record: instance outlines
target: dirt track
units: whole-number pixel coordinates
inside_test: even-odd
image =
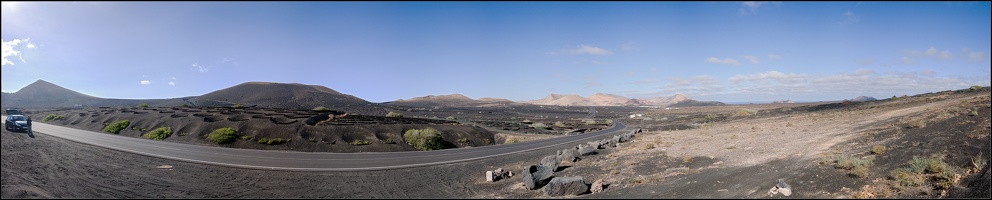
[[[854,178],[837,169],[818,165],[815,160],[830,153],[863,154],[872,144],[881,144],[915,153],[940,153],[941,149],[926,145],[917,146],[899,145],[906,142],[926,142],[927,137],[909,137],[918,132],[932,129],[903,129],[905,123],[918,119],[927,120],[928,127],[946,129],[954,140],[969,141],[965,146],[944,145],[966,152],[946,151],[950,158],[965,159],[968,152],[990,155],[988,129],[976,129],[987,136],[974,139],[960,136],[973,133],[945,127],[979,127],[989,124],[988,92],[964,96],[952,96],[931,101],[911,101],[869,104],[851,108],[725,121],[690,130],[672,131],[654,131],[638,134],[633,141],[614,149],[599,150],[601,154],[583,157],[583,161],[562,164],[568,167],[554,176],[582,176],[589,182],[602,178],[612,183],[604,193],[582,195],[583,198],[760,198],[779,179],[784,179],[795,188],[792,198],[822,198],[845,197],[877,178],[884,178],[887,170],[905,162],[902,154],[892,152],[892,158],[880,157],[870,178]],[[482,177],[484,171],[502,167],[517,173],[526,165],[538,163],[542,156],[554,154],[555,148],[484,160],[428,167],[362,172],[330,172],[326,173],[250,170],[181,162],[104,149],[35,133],[33,139],[26,134],[3,131],[0,182],[3,198],[347,198],[544,198],[540,191],[531,191],[520,188],[520,176],[487,184]],[[981,116],[941,115],[951,106],[970,108],[977,106]],[[173,165],[173,170],[155,169],[161,165]],[[978,121],[969,125],[954,125],[966,120]],[[962,166],[960,162],[951,160],[953,165]]]

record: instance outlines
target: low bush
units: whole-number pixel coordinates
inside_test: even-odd
[[[240,137],[242,140],[248,140],[252,139],[252,136],[245,135]]]
[[[121,120],[116,122],[115,122],[105,126],[105,127],[101,130],[105,132],[117,134],[122,130],[126,128],[131,124],[128,120]]]
[[[171,129],[170,127],[159,127],[149,132],[144,134],[142,137],[155,140],[163,140],[168,137],[172,134]]]
[[[237,138],[236,131],[231,128],[226,127],[222,128],[219,128],[214,130],[210,133],[208,134],[206,138],[211,141],[218,144],[228,143],[233,141],[233,140]]]
[[[234,108],[234,109],[238,108],[242,108],[245,107],[241,104],[235,104],[233,105],[229,108]]]
[[[146,103],[142,103],[140,104],[135,107],[144,108],[150,106]]]
[[[359,146],[362,145],[367,145],[371,144],[371,142],[366,140],[359,140],[357,139],[353,141],[350,143],[353,145]]]
[[[397,112],[391,112],[393,111],[389,112],[386,116],[386,117],[401,118],[404,116],[402,114]]]
[[[258,139],[258,143],[260,144],[264,144],[271,145],[280,144],[288,142],[292,141],[291,140],[290,138],[285,139],[281,138],[274,138],[270,139],[270,138],[263,137]]]
[[[394,142],[391,138],[388,138],[384,140],[384,143],[387,144],[395,144],[395,140]]]
[[[64,116],[55,114],[50,114],[43,118],[43,121],[58,120],[64,120]]]
[[[319,106],[312,109],[314,111],[321,112],[326,111],[330,111],[330,109],[326,107],[322,106]]]
[[[882,145],[875,145],[871,148],[870,152],[873,154],[878,155],[884,153],[886,151],[886,147]]]
[[[924,128],[926,124],[921,120],[913,120],[915,121],[911,121],[907,126],[907,128]]]
[[[549,128],[546,124],[538,122],[539,123],[534,123],[528,126],[535,129],[545,129]]]
[[[458,119],[452,116],[449,116],[444,119],[451,121],[456,121],[454,120]]]
[[[437,150],[443,148],[443,138],[440,132],[435,129],[431,128],[426,128],[422,129],[411,129],[406,131],[403,136],[405,141],[410,145],[417,149],[422,151]]]
[[[468,143],[469,141],[469,139],[465,138],[461,138],[456,141],[459,143]]]

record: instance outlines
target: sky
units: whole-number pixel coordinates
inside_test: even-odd
[[[2,2],[2,91],[12,93],[40,79],[92,96],[125,99],[157,99],[196,96],[251,81],[320,85],[373,102],[383,102],[429,95],[462,94],[472,98],[493,97],[518,101],[539,99],[551,93],[587,95],[606,93],[638,98],[669,96],[681,93],[698,100],[730,102],[811,101],[833,101],[865,96],[883,98],[990,85],[990,23],[990,2],[285,2]]]

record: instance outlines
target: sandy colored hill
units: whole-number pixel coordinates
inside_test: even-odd
[[[545,105],[568,106],[595,106],[596,104],[592,102],[585,98],[575,94],[551,94],[541,99],[524,102],[537,105]]]
[[[599,93],[588,96],[588,100],[599,106],[621,106],[628,102],[630,99],[622,96],[610,94]]]

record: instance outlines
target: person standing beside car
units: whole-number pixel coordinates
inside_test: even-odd
[[[32,133],[32,121],[31,117],[27,117],[26,122],[27,120],[27,131],[28,133]]]

